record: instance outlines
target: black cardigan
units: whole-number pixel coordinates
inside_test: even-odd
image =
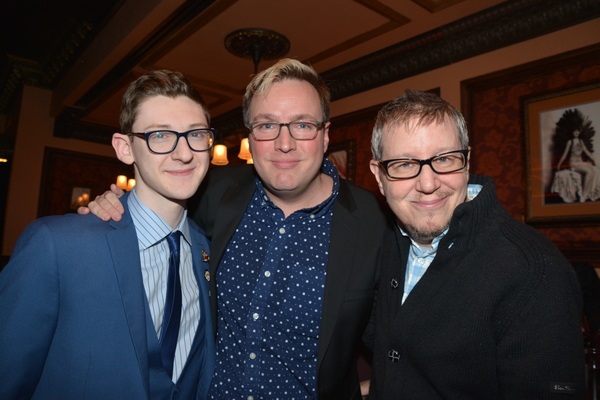
[[[584,399],[584,353],[580,326],[581,296],[573,269],[550,241],[538,231],[513,219],[497,200],[493,182],[490,178],[472,175],[470,182],[483,185],[483,189],[474,200],[459,205],[453,215],[449,231],[440,242],[435,259],[401,306],[401,300],[410,241],[396,230],[386,240],[376,312],[373,376],[370,399],[458,399],[538,399],[555,398]],[[399,283],[396,289],[389,283],[395,279]]]

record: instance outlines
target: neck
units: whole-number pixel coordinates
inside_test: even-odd
[[[329,176],[323,173],[319,173],[317,177],[308,188],[295,191],[275,191],[265,186],[265,190],[275,205],[281,209],[286,217],[299,210],[316,206],[324,201],[331,196],[333,185],[333,179]]]
[[[159,196],[158,197],[149,195],[143,190],[136,190],[136,193],[141,202],[146,206],[153,211],[173,228],[173,229],[177,227],[181,221],[184,211],[186,208],[186,200],[174,200]]]

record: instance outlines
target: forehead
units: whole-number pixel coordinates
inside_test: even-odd
[[[412,119],[404,123],[396,123],[389,124],[384,127],[382,141],[384,154],[391,155],[395,157],[408,157],[417,158],[421,157],[428,158],[432,156],[444,152],[462,149],[460,142],[458,130],[454,122],[450,117],[446,116],[444,120],[439,122],[435,121],[428,124],[422,124],[416,119]]]
[[[174,98],[161,95],[146,98],[138,107],[135,124],[140,123],[144,124],[151,123],[166,123],[172,121],[179,121],[183,123],[207,123],[206,117],[202,106],[186,96],[178,96]]]
[[[282,117],[293,116],[309,117],[313,119],[319,119],[321,112],[320,100],[317,91],[311,84],[306,81],[294,79],[287,79],[273,84],[268,92],[264,95],[256,95],[252,98],[250,113],[252,119],[258,115],[270,115]]]

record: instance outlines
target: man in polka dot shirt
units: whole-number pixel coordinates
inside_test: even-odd
[[[386,220],[378,202],[373,194],[339,178],[336,168],[324,157],[329,141],[329,90],[313,69],[295,60],[285,59],[257,75],[247,87],[243,105],[245,125],[249,128],[249,142],[254,164],[219,167],[211,170],[198,193],[201,200],[194,218],[212,240],[210,266],[213,314],[217,331],[217,363],[210,396],[215,399],[361,399],[354,351],[364,332],[370,316],[378,274],[378,264]],[[110,195],[99,203],[107,209],[98,211],[98,205],[92,204],[94,211],[103,218],[118,217],[119,206]]]

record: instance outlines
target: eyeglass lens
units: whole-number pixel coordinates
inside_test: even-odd
[[[251,126],[252,133],[256,140],[273,140],[278,137],[283,126],[287,126],[293,138],[300,140],[309,140],[315,137],[320,126],[318,123],[311,121],[293,121],[289,123],[265,122],[261,122],[253,124]]]
[[[410,159],[396,160],[387,164],[387,171],[390,176],[398,179],[415,177],[419,174],[423,164],[427,164],[430,165],[434,172],[441,174],[455,172],[464,168],[466,160],[465,155],[459,152],[455,152],[453,153],[443,154],[432,158],[428,160],[412,160]]]
[[[147,136],[147,140],[150,150],[159,153],[164,153],[171,152],[175,147],[178,139],[178,135],[176,132],[168,131],[156,131]],[[209,130],[199,129],[201,130],[193,130],[186,133],[185,136],[191,149],[195,151],[204,151],[210,149],[213,143],[214,139],[213,133]]]

